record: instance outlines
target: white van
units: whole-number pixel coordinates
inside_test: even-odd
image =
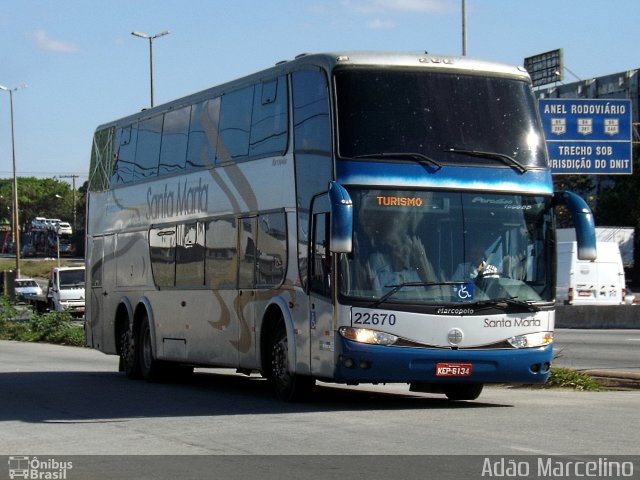
[[[597,257],[595,261],[578,260],[577,255],[577,244],[574,240],[569,242],[558,242],[557,255],[557,269],[556,302],[574,305],[616,305],[624,303],[625,291],[625,276],[619,247],[616,242],[597,242]]]

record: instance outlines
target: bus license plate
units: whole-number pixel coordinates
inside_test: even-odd
[[[452,363],[437,363],[436,366],[436,376],[441,377],[459,377],[470,376],[472,371],[472,364]]]

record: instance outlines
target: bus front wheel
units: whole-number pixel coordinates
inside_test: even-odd
[[[315,383],[315,379],[311,377],[297,374],[290,371],[288,360],[288,340],[284,321],[281,321],[271,337],[268,364],[268,373],[267,377],[274,389],[277,396],[282,400],[289,402],[301,401],[306,400],[311,396]]]
[[[449,400],[457,401],[468,400],[474,400],[478,398],[483,389],[483,384],[477,384],[469,383],[471,384],[462,383],[460,384],[448,384],[443,386],[443,391]]]

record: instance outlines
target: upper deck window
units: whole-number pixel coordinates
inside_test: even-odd
[[[545,144],[537,117],[535,101],[529,85],[523,81],[511,78],[443,73],[412,69],[384,69],[344,68],[335,72],[339,137],[339,155],[344,158],[377,157],[393,158],[392,153],[425,155],[441,164],[505,166],[512,159],[526,168],[543,168],[547,166]]]

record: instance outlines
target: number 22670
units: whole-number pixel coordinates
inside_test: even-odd
[[[355,312],[353,315],[353,325],[390,325],[392,326],[396,324],[396,318],[395,314],[378,313],[362,312]]]

